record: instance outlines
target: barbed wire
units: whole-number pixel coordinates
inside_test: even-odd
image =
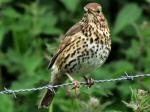
[[[62,87],[67,86],[75,84],[73,82],[71,83],[65,83],[60,85],[56,85],[52,86],[53,85],[47,84],[47,85],[35,88],[20,89],[13,90],[11,89],[4,88],[4,90],[0,91],[0,95],[5,94],[13,94],[14,96],[15,97],[16,97],[16,93],[23,92],[38,91],[45,89],[48,89],[55,93],[54,88]],[[134,80],[135,78],[146,77],[150,77],[150,74],[146,74],[136,75],[129,76],[125,71],[125,76],[123,76],[116,78],[109,79],[99,80],[94,80],[94,83],[98,83],[111,82],[119,81],[126,80]],[[85,84],[88,82],[83,81],[85,82],[79,82],[79,84]]]

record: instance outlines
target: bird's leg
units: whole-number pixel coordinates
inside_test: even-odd
[[[85,76],[83,76],[84,80],[85,80],[86,84],[89,88],[93,86],[94,84],[94,80],[92,78],[88,78]]]
[[[73,77],[71,77],[71,75],[67,73],[66,74],[70,81],[71,80],[73,83],[73,88],[71,89],[75,89],[76,94],[79,89],[80,87],[80,82],[76,80],[73,79]]]

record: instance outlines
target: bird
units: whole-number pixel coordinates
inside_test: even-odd
[[[105,62],[109,55],[111,50],[111,39],[110,32],[107,20],[104,15],[102,11],[102,7],[101,4],[97,3],[89,3],[84,6],[84,14],[81,20],[71,27],[63,37],[58,50],[54,56],[52,58],[49,64],[48,68],[51,69],[51,79],[50,83],[52,86],[59,85],[63,83],[68,79],[68,75],[65,74],[69,74],[69,77],[73,77],[77,75],[78,74],[85,76],[88,72],[89,73],[98,68]],[[49,107],[54,99],[55,93],[49,89],[48,89],[44,96],[39,104],[39,108],[45,107]],[[56,93],[58,89],[59,88],[53,88]]]

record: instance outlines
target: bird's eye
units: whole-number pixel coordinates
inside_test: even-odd
[[[98,13],[100,13],[100,10],[95,11]]]

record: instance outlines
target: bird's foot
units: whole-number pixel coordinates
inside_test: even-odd
[[[84,84],[88,86],[86,87],[90,87],[89,88],[93,86],[94,84],[94,80],[92,78],[88,78],[85,76],[82,77],[85,79],[86,84]]]
[[[79,81],[73,79],[73,77],[71,77],[71,75],[67,73],[66,74],[68,77],[73,83],[73,85],[72,89],[74,89],[76,94],[79,93],[80,83]]]
[[[75,89],[75,90],[80,88],[80,82],[76,80],[74,80],[73,83],[73,88],[71,89]]]

